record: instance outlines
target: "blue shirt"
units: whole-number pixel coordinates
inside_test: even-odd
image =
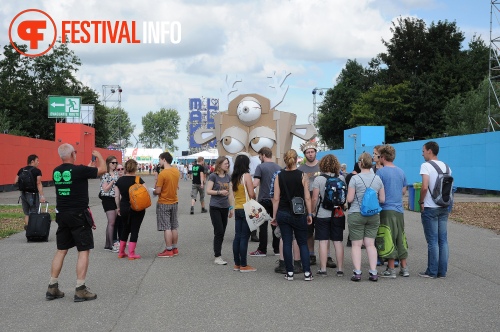
[[[403,188],[407,186],[407,181],[404,173],[402,169],[396,166],[394,167],[385,167],[378,169],[376,174],[380,177],[384,185],[385,195],[385,202],[381,206],[383,210],[391,210],[399,212],[404,214],[403,204],[403,196],[402,192]]]

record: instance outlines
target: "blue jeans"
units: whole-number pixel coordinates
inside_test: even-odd
[[[250,235],[250,230],[246,220],[245,214],[243,209],[235,209],[235,236],[233,242],[233,252],[235,265],[242,266],[247,266],[247,257],[248,243]]]
[[[444,207],[442,208],[424,208],[421,214],[421,218],[425,236],[428,246],[428,266],[425,274],[435,277],[438,276],[445,277],[447,273],[449,251],[447,237],[447,233],[448,209]]]
[[[288,272],[293,272],[294,268],[292,249],[293,234],[294,234],[300,251],[300,255],[303,269],[304,272],[310,272],[310,265],[309,250],[307,244],[308,228],[306,215],[293,215],[287,211],[282,211],[278,210],[276,218],[279,226],[283,243],[283,254],[287,273]]]

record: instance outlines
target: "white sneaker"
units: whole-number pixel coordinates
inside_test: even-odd
[[[215,264],[222,265],[226,265],[227,263],[227,262],[223,260],[221,256],[217,257],[216,257],[214,261]]]
[[[119,242],[115,242],[112,248],[112,252],[114,253],[118,253],[119,251]]]

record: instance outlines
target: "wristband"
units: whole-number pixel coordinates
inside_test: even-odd
[[[313,215],[314,214],[310,213],[307,215],[313,217]]]
[[[419,204],[424,204],[424,202],[423,201],[419,201]]]
[[[232,210],[234,207],[233,206],[229,206],[229,210]]]

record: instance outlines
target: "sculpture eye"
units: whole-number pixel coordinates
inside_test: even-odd
[[[258,152],[261,148],[266,147],[272,149],[276,141],[276,136],[274,130],[268,127],[263,126],[254,128],[249,134],[250,145],[255,152]]]
[[[233,137],[227,136],[222,139],[222,144],[225,150],[230,153],[235,153],[239,152],[244,148],[244,144]]]
[[[263,137],[257,137],[253,139],[252,139],[250,143],[251,146],[257,153],[261,148],[266,147],[272,149],[274,142],[272,139]]]
[[[221,141],[222,145],[227,152],[233,154],[237,153],[243,150],[247,141],[248,137],[247,132],[240,128],[236,127],[229,127],[222,133],[222,137]]]
[[[251,97],[245,97],[239,104],[237,108],[237,115],[240,121],[245,125],[250,126],[256,123],[259,119],[262,113],[261,106],[255,98]]]

